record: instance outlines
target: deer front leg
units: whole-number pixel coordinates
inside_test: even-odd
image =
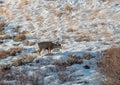
[[[40,55],[41,50],[42,49],[38,48],[38,54]]]

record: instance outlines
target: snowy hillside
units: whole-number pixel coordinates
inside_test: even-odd
[[[112,46],[118,46],[120,43],[120,0],[0,0],[0,85],[8,84],[13,85],[100,85],[100,81],[104,79],[104,75],[100,74],[97,67],[96,63],[103,55],[102,51]],[[52,50],[52,54],[47,54],[47,50],[42,50],[41,55],[37,54],[38,47],[37,43],[41,42],[46,41],[58,42],[62,45],[62,49],[60,51],[56,49]]]

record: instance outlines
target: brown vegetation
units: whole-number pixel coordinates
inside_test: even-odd
[[[0,22],[0,31],[3,31],[5,26],[6,26],[6,23],[4,22]]]
[[[13,38],[9,35],[3,35],[5,36],[0,36],[0,40],[8,39],[12,39]]]
[[[86,53],[82,56],[82,59],[89,60],[92,58],[95,58],[95,56],[90,55],[92,54]]]
[[[33,41],[29,41],[27,40],[23,42],[25,44],[23,45],[30,46],[35,45],[35,42]]]
[[[29,32],[25,30],[21,32],[18,34],[24,35],[29,33]]]
[[[77,40],[76,38],[76,42],[87,41],[88,41],[88,42],[93,40],[93,38],[89,35],[81,35],[80,38],[79,36]]]
[[[73,28],[69,28],[68,30],[67,28],[67,32],[74,32],[74,29]]]
[[[21,34],[14,36],[14,41],[18,42],[22,41],[26,39],[26,36],[24,34]]]
[[[11,48],[8,50],[0,50],[0,59],[3,59],[9,56],[16,56],[16,54],[21,52],[21,51],[25,49],[23,48],[17,47],[15,48]]]
[[[56,60],[53,64],[55,65],[62,66],[70,66],[74,64],[82,64],[83,62],[83,61],[81,57],[74,54],[71,54],[67,60],[63,62],[59,61],[60,60]]]
[[[120,47],[115,48],[117,47],[112,47],[104,51],[104,57],[101,59],[99,59],[101,60],[97,63],[100,68],[100,70],[105,76],[107,80],[101,83],[103,84],[100,85],[120,85]]]
[[[31,76],[30,77],[26,71],[22,72],[21,72],[18,70],[16,70],[13,74],[12,70],[3,70],[5,71],[1,70],[0,71],[0,85],[14,85],[12,84],[19,85],[28,85],[26,84],[33,85],[43,85],[43,82],[39,82],[38,79],[39,76],[35,74],[36,75]],[[11,82],[14,80],[15,80],[15,82]],[[6,82],[7,81],[9,82]]]
[[[64,14],[60,11],[56,10],[54,14],[58,17],[60,17]]]
[[[5,29],[6,23],[4,22],[0,22],[0,35],[6,34],[4,32],[4,27]]]
[[[4,58],[8,57],[9,53],[9,51],[1,50],[0,51],[0,59],[4,59]]]
[[[22,56],[19,58],[13,60],[12,63],[13,66],[17,66],[24,65],[25,64],[33,61],[35,57],[32,55],[26,55]]]
[[[62,62],[58,60],[57,60],[53,63],[54,65],[63,66],[70,66],[74,64],[82,64],[83,62],[83,60],[91,60],[89,59],[96,57],[91,55],[92,54],[86,53],[82,56],[79,56],[75,54],[73,54],[69,55],[68,59],[66,61],[62,61]]]
[[[24,48],[17,47],[15,48],[10,48],[9,51],[9,55],[14,56],[16,56],[17,53],[21,53],[22,50],[24,50]]]
[[[67,13],[71,12],[72,8],[70,5],[66,5],[65,10],[65,12],[69,12]]]

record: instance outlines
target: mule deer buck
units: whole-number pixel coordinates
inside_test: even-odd
[[[62,48],[60,43],[56,42],[57,43],[54,43],[50,41],[46,42],[42,42],[38,43],[38,52],[40,56],[40,52],[43,50],[48,50],[48,54],[51,54],[51,50],[57,48]]]

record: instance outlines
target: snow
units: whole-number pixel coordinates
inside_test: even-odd
[[[2,15],[0,12],[0,21],[5,20],[8,24],[9,25],[4,28],[5,35],[0,35],[0,37],[3,36],[8,35],[12,36],[16,35],[20,32],[24,31],[28,31],[30,33],[25,34],[26,36],[26,40],[28,40],[32,42],[36,42],[34,45],[30,46],[26,46],[21,42],[16,42],[12,39],[3,39],[4,43],[0,44],[0,50],[7,50],[14,47],[22,47],[26,49],[21,52],[22,53],[15,55],[17,56],[10,56],[4,59],[0,59],[0,66],[5,65],[10,65],[12,73],[13,73],[15,78],[17,78],[17,72],[27,77],[30,77],[30,79],[26,80],[26,85],[31,85],[30,82],[31,81],[35,82],[35,78],[37,81],[38,85],[100,85],[100,80],[104,79],[102,74],[98,72],[96,63],[102,56],[103,58],[102,51],[112,46],[113,45],[118,46],[120,43],[120,35],[119,37],[120,29],[120,17],[119,19],[120,11],[120,5],[114,5],[120,1],[118,0],[114,2],[107,3],[97,0],[89,0],[92,2],[88,2],[87,0],[34,0],[28,0],[29,3],[24,5],[23,3],[20,7],[20,4],[25,1],[23,0],[4,0],[5,2],[3,6],[8,9],[6,14],[2,13]],[[53,54],[49,55],[44,55],[48,52],[43,50],[39,56],[36,49],[38,48],[37,43],[41,41],[51,41],[55,42],[59,41],[62,45],[62,47],[61,51],[55,50],[57,49],[53,49]],[[94,57],[88,60],[84,59],[82,64],[76,64],[64,66],[60,66],[54,63],[60,63],[60,64],[65,62],[69,59],[70,55],[75,55],[79,57],[81,57],[88,53]],[[31,62],[16,67],[12,65],[14,59],[18,59],[25,55],[30,55],[34,56],[34,60]],[[88,36],[93,38],[91,41],[83,40],[78,42],[75,40],[82,37],[82,35]],[[66,5],[69,5],[73,8],[71,13],[67,12],[67,14],[65,10]],[[11,83],[14,85],[18,85],[15,83],[17,79],[14,79],[10,81],[4,80],[1,81],[4,82]],[[61,17],[55,16],[57,11],[62,13]],[[14,28],[17,26],[21,26],[18,30],[18,32],[14,32]],[[70,32],[66,32],[70,28],[74,29],[74,31]],[[86,65],[90,66],[87,70],[84,66]],[[2,6],[1,4],[0,2],[0,6]],[[103,25],[100,24],[103,23]],[[52,32],[55,31],[57,32]]]

